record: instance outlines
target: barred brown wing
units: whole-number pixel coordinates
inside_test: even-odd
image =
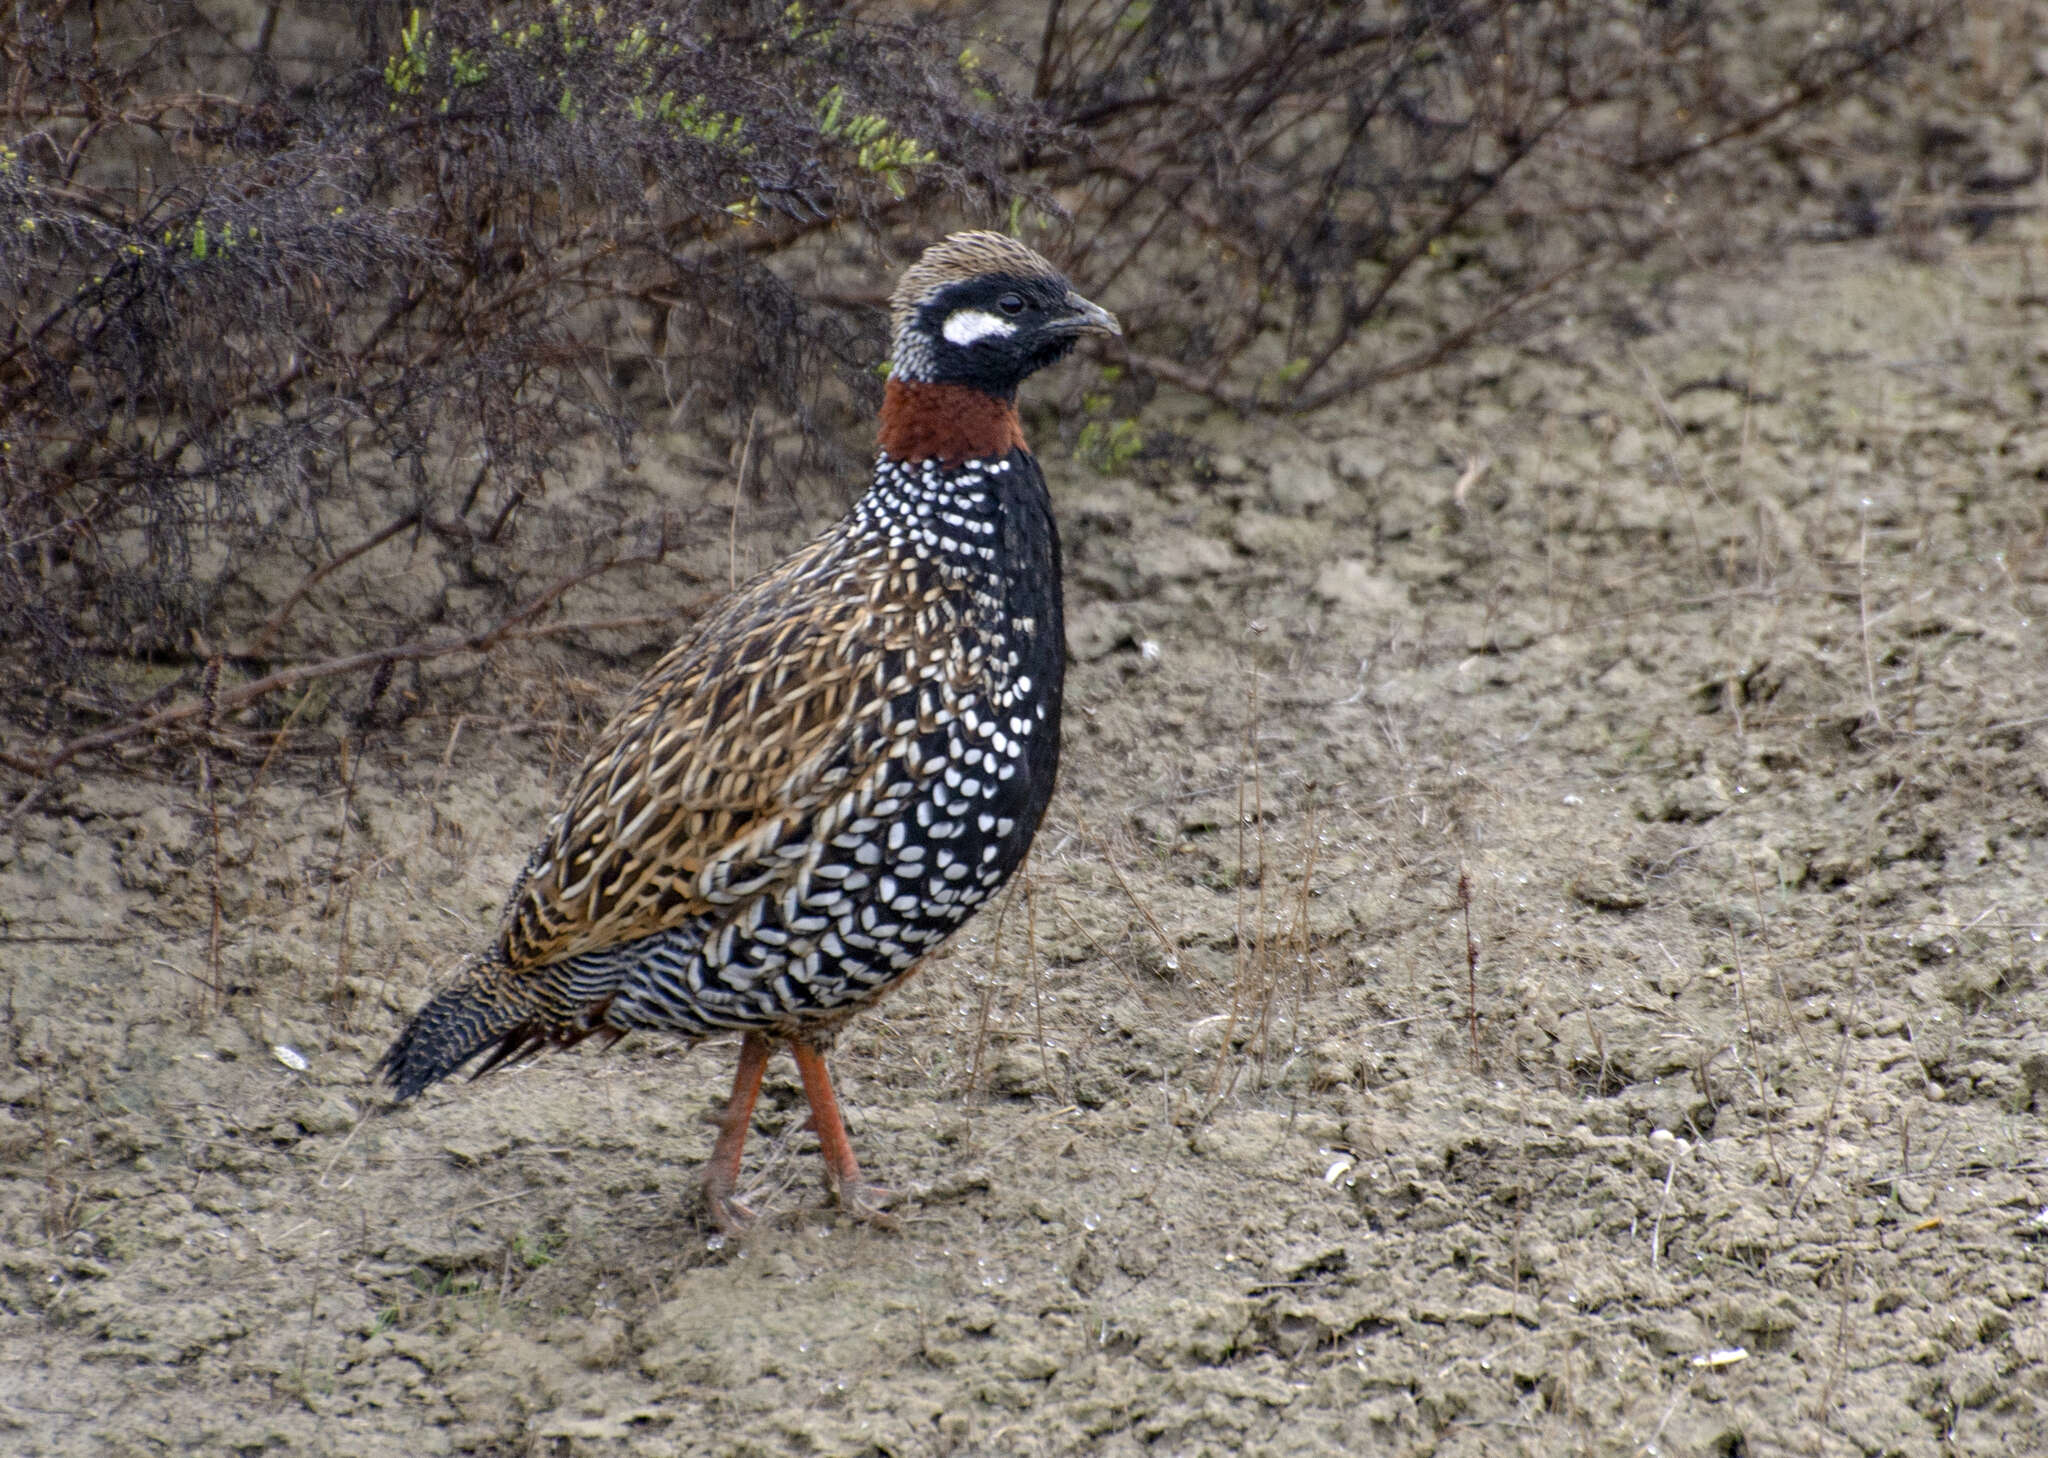
[[[920,727],[932,728],[945,696],[917,695],[918,685],[959,677],[955,613],[935,579],[873,550],[851,552],[830,533],[808,551],[740,590],[692,640],[659,662],[629,704],[602,732],[500,928],[501,958],[510,969],[539,966],[653,935],[772,891],[798,871],[814,843],[870,799]]]

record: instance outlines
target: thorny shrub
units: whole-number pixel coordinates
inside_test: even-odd
[[[450,554],[517,550],[519,523],[572,441],[633,435],[635,370],[702,419],[743,419],[762,407],[826,442],[873,403],[883,339],[875,298],[806,297],[775,266],[839,235],[889,243],[896,257],[961,219],[1036,229],[1127,322],[1126,418],[1095,422],[1094,455],[1125,462],[1144,448],[1127,411],[1160,379],[1248,411],[1314,410],[1534,318],[1599,265],[1682,239],[1695,260],[1811,120],[1881,86],[1948,13],[1859,0],[1787,8],[1730,1],[1436,0],[1356,5],[1276,0],[1051,0],[1027,16],[1015,4],[931,10],[855,0],[647,0],[219,7],[46,0],[15,7],[0,50],[0,670],[12,732],[0,762],[33,779],[83,753],[180,726],[206,737],[277,690],[361,668],[382,693],[394,661],[488,649],[529,628],[589,577],[666,551],[665,527],[615,523],[586,542],[584,564],[514,610],[468,619],[445,603],[378,649],[322,659],[285,629],[306,585],[277,602],[247,580],[250,560],[287,549],[308,564],[307,585],[400,535]],[[325,505],[370,490],[400,503],[386,527],[354,545],[330,539]],[[31,752],[19,736],[77,729],[93,732]]]
[[[1081,191],[1077,269],[1099,290],[1135,292],[1133,358],[1151,372],[1240,409],[1310,412],[1423,368],[1533,315],[1550,294],[1606,264],[1679,240],[1696,264],[1736,241],[1731,215],[1766,190],[1782,198],[1803,123],[1875,88],[1951,7],[1840,0],[1815,6],[1624,0],[1424,0],[1411,4],[1265,4],[1250,0],[1172,0],[1147,6],[1104,0],[1090,6],[1055,6],[1037,62],[1034,96],[1085,144],[1035,174]]]

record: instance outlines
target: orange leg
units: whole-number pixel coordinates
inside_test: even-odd
[[[792,1041],[791,1047],[812,1113],[812,1126],[820,1140],[820,1151],[827,1169],[828,1183],[848,1213],[862,1220],[888,1224],[881,1206],[892,1196],[889,1190],[864,1183],[846,1131],[822,1052],[800,1041]]]
[[[754,1213],[733,1197],[752,1116],[767,1062],[773,1050],[773,1042],[758,1033],[745,1035],[728,1104],[716,1120],[720,1129],[703,1176],[703,1186],[712,1219],[722,1231],[735,1235],[749,1224]]]

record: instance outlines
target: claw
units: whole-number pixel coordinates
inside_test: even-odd
[[[757,1211],[751,1206],[732,1195],[715,1193],[709,1188],[707,1181],[706,1198],[710,1216],[719,1231],[728,1236],[737,1237],[747,1232],[757,1220]]]
[[[895,1190],[878,1184],[863,1182],[848,1186],[838,1186],[834,1192],[841,1207],[850,1218],[888,1231],[898,1228],[900,1221],[886,1208],[900,1198]]]

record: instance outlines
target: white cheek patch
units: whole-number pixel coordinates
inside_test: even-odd
[[[985,311],[977,309],[961,309],[949,314],[944,323],[942,333],[948,342],[957,346],[966,346],[990,337],[1008,337],[1016,333],[1014,325]]]

